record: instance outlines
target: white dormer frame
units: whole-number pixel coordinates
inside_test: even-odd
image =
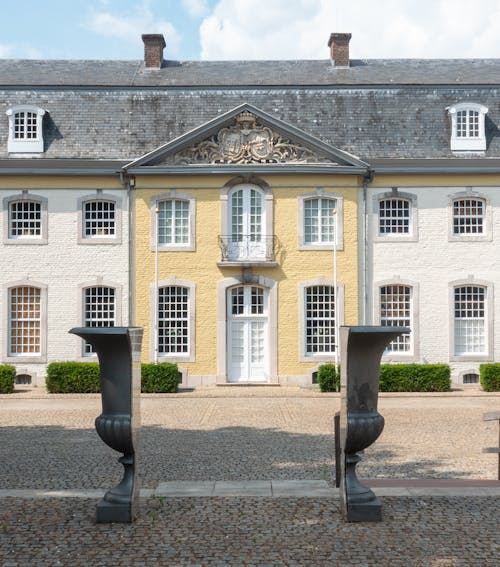
[[[488,112],[488,108],[481,104],[469,102],[461,102],[447,108],[452,120],[452,124],[450,146],[452,151],[486,151],[485,121],[485,116]],[[463,122],[459,123],[459,117],[466,120]]]
[[[8,153],[40,153],[44,151],[44,144],[42,127],[43,117],[46,111],[39,107],[31,105],[18,105],[8,109],[6,112],[9,120],[8,137]],[[23,114],[22,130],[16,129],[16,116]],[[27,124],[28,113],[34,115],[35,124]]]

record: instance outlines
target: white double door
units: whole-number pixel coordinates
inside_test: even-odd
[[[267,382],[269,377],[268,362],[268,293],[266,289],[256,286],[238,286],[228,290],[227,302],[228,362],[228,382]]]

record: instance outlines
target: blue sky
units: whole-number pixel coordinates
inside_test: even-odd
[[[330,32],[352,32],[351,52],[352,58],[427,58],[500,57],[500,0],[354,0],[213,0],[0,0],[2,23],[0,31],[0,58],[141,59],[143,55],[141,33],[163,33],[167,41],[166,59],[190,60],[261,59],[321,59],[329,57],[327,42]]]

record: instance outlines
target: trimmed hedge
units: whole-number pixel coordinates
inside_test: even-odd
[[[500,363],[485,363],[480,365],[480,383],[483,390],[489,392],[500,391]]]
[[[384,392],[438,392],[449,391],[451,387],[450,368],[448,364],[382,364],[380,368],[380,384],[379,391]]]
[[[174,393],[178,391],[178,386],[180,379],[177,365],[172,363],[160,363],[158,364],[142,364],[141,375],[141,391],[144,393]]]
[[[55,362],[48,365],[46,380],[46,386],[49,393],[100,393],[99,364],[95,362]],[[141,391],[149,393],[177,392],[179,381],[179,372],[176,364],[166,363],[156,364],[141,364]]]
[[[46,379],[46,386],[49,393],[96,393],[100,392],[99,374],[99,367],[98,363],[92,362],[55,362],[48,365]]]
[[[319,387],[321,392],[336,392],[340,391],[340,372],[336,368],[335,364],[329,363],[318,366],[317,379]]]
[[[16,370],[14,366],[8,365],[0,365],[0,393],[12,393],[14,390],[16,375]]]

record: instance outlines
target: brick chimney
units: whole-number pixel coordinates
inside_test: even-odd
[[[352,34],[348,33],[332,33],[327,44],[330,48],[330,55],[332,63],[335,67],[350,67],[349,48],[349,44]]]
[[[157,69],[161,68],[163,61],[163,50],[166,46],[165,40],[163,34],[143,34],[142,39],[144,43],[144,63],[146,68]]]

